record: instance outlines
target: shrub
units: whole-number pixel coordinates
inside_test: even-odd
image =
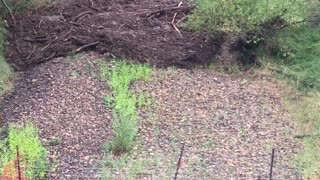
[[[21,166],[24,167],[24,176],[28,178],[44,178],[48,169],[47,156],[47,150],[42,146],[39,138],[37,129],[31,124],[26,124],[26,126],[18,126],[10,125],[8,129],[8,137],[5,139],[0,141],[0,173],[2,173],[3,167],[7,165],[10,162],[16,159],[17,155],[16,147],[18,146],[21,156],[20,160],[21,162]]]
[[[136,109],[137,103],[138,103],[137,98],[129,89],[132,82],[138,80],[143,80],[147,81],[150,80],[150,76],[151,70],[148,66],[144,65],[139,65],[129,64],[125,62],[121,61],[114,61],[114,67],[112,70],[110,79],[109,84],[112,90],[114,99],[113,120],[113,131],[115,132],[115,136],[110,143],[107,144],[107,150],[111,150],[115,153],[121,153],[129,151],[133,144],[135,137],[137,133],[137,125],[138,117]],[[102,69],[103,77],[104,77],[106,71]],[[109,68],[106,65],[105,68]]]

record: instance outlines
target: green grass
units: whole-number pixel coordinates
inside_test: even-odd
[[[292,98],[288,102],[289,111],[297,121],[300,128],[299,134],[306,135],[306,138],[303,139],[303,145],[304,149],[296,156],[295,161],[303,174],[307,178],[318,176],[320,176],[320,153],[319,155],[320,149],[320,93],[310,93],[307,95],[297,95]]]
[[[277,17],[282,16],[288,23],[300,21],[306,17],[307,9],[311,3],[311,1],[301,0],[248,0],[195,0],[197,7],[188,18],[187,24],[182,25],[187,28],[198,31],[219,32],[245,32],[258,29],[265,23]]]
[[[139,80],[149,81],[151,77],[151,68],[146,65],[129,64],[123,61],[119,60],[113,60],[113,66],[111,73],[108,73],[110,68],[107,64],[100,63],[101,77],[104,78],[109,75],[109,85],[111,89],[113,94],[113,98],[107,97],[105,100],[107,104],[113,103],[113,129],[115,136],[110,143],[106,144],[106,150],[115,153],[121,153],[128,152],[134,144],[134,140],[137,134],[137,123],[139,118],[136,110],[137,106],[145,104],[145,99],[141,94],[139,98],[132,92],[130,90],[130,86],[132,82]]]
[[[18,0],[14,1],[8,0],[6,2],[9,7],[10,7],[12,11],[24,11],[29,8],[35,7],[35,8],[47,5],[53,2],[53,0]],[[0,3],[0,7],[2,8],[2,3]]]
[[[8,137],[0,141],[0,174],[2,174],[4,166],[16,159],[17,155],[16,148],[18,146],[20,152],[21,158],[21,166],[24,167],[24,176],[31,178],[44,178],[48,169],[47,155],[47,151],[41,144],[38,133],[37,129],[31,124],[27,124],[24,126],[20,126],[10,125],[8,129]]]
[[[298,135],[302,134],[304,138],[302,139],[303,151],[296,156],[295,161],[305,178],[313,178],[318,179],[320,175],[320,157],[319,153],[320,149],[320,75],[320,26],[310,26],[305,24],[299,26],[286,28],[277,33],[276,35],[266,40],[264,46],[258,49],[259,59],[262,64],[272,70],[281,79],[285,80],[296,89],[300,91],[293,94],[288,102],[289,111],[297,121],[299,129]]]
[[[276,72],[285,77],[292,82],[301,90],[305,91],[316,90],[320,90],[320,59],[319,61],[320,53],[320,26],[314,27],[304,25],[299,27],[294,27],[288,28],[280,32],[274,37],[266,41],[266,46],[264,46],[262,52],[260,52],[262,57],[262,63],[271,63]]]
[[[4,49],[5,35],[6,31],[4,27],[4,23],[0,16],[0,96],[9,91],[12,87],[12,85],[11,80],[13,76],[13,72],[11,68],[7,63],[5,60],[4,53]]]

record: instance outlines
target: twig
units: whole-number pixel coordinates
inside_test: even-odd
[[[26,59],[29,60],[31,56],[35,51],[36,50],[36,46],[33,46],[33,49],[29,54]]]
[[[79,48],[73,51],[76,53],[79,52],[88,47],[96,45],[100,43],[101,42],[97,41],[83,46],[82,46]]]
[[[178,32],[181,37],[182,37],[182,35],[180,31],[176,26],[174,22],[175,22],[175,20],[177,13],[174,14],[174,15],[171,23],[174,29]]]
[[[174,28],[180,35],[182,38],[182,35],[180,31],[176,26],[174,22],[175,22],[175,19],[177,15],[177,13],[174,14],[174,15],[171,23]],[[182,5],[182,1],[178,4],[177,9]]]
[[[177,168],[175,174],[174,180],[177,180],[178,172],[180,168],[183,154],[184,150],[185,143],[183,143],[180,154],[178,163],[177,164]]]
[[[125,22],[124,24],[120,25],[117,31],[118,31],[125,25],[127,24]]]
[[[41,53],[43,51],[47,48],[54,42],[59,38],[57,36],[54,40],[49,43],[47,44],[49,45],[47,45],[40,50]]]
[[[8,11],[9,12],[13,22],[14,22],[14,25],[16,25],[16,23],[15,19],[11,10],[6,3],[5,0],[1,0],[2,3]]]
[[[183,12],[187,11],[188,12],[192,10],[192,9],[196,7],[194,6],[185,6],[181,7],[171,7],[162,9],[147,13],[148,14],[142,13],[144,14],[140,14],[149,18],[156,16],[161,16],[163,14],[170,12],[170,11]]]
[[[83,12],[76,16],[73,21],[75,22],[79,22],[77,21],[83,16],[87,15],[88,14],[92,14],[92,12],[90,11],[86,11],[84,12]]]
[[[56,52],[52,52],[54,53],[48,57],[44,59],[42,59],[44,60],[39,62],[44,62],[45,61],[53,58],[56,54]]]
[[[27,37],[23,38],[24,41],[31,42],[44,42],[48,41],[47,36],[39,36],[35,37],[31,37],[33,38]]]
[[[188,17],[186,16],[182,18],[178,21],[177,22],[175,25],[177,26],[178,25]]]

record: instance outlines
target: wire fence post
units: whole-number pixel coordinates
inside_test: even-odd
[[[184,150],[185,143],[183,143],[180,154],[179,159],[177,165],[176,171],[175,175],[174,180],[177,180],[178,172],[182,162],[181,163],[182,159],[182,158]]]
[[[21,180],[21,172],[20,161],[20,157],[19,148],[20,147],[16,146],[17,156],[17,166],[18,172],[17,170],[18,174],[18,180]]]
[[[269,180],[272,180],[273,170],[274,157],[275,149],[274,148],[272,149],[271,162],[270,167]]]

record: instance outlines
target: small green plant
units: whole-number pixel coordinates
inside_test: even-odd
[[[21,157],[21,166],[24,167],[24,176],[30,178],[45,178],[48,168],[47,154],[47,150],[42,146],[39,137],[37,129],[31,124],[27,124],[24,126],[10,125],[8,129],[8,137],[0,141],[0,174],[2,174],[3,167],[7,165],[10,162],[17,158],[17,153],[16,149],[18,146]]]
[[[148,96],[150,95],[146,92],[139,92],[138,94],[137,107],[146,107],[150,108],[151,106],[151,97]]]
[[[55,138],[49,141],[48,144],[48,145],[53,146],[55,146],[61,144],[62,140],[62,138],[60,137],[55,137]]]
[[[88,62],[87,65],[87,75],[90,76],[95,76],[94,69],[94,65],[90,62]]]
[[[109,85],[112,90],[114,99],[113,100],[114,105],[113,108],[113,129],[115,133],[115,136],[111,142],[106,145],[106,150],[109,151],[110,150],[115,153],[121,153],[129,151],[133,144],[134,139],[137,133],[137,122],[139,118],[137,114],[136,108],[137,104],[137,97],[129,90],[131,82],[138,80],[151,81],[151,69],[146,65],[141,65],[129,64],[123,61],[119,60],[114,60],[113,63],[114,66],[111,73],[109,81]],[[101,77],[105,77],[105,75],[108,70],[104,69],[101,69]],[[100,67],[109,69],[109,67],[105,65],[100,66]],[[111,100],[107,98],[108,101]]]
[[[71,74],[72,77],[75,78],[79,78],[80,76],[80,75],[77,71],[73,71]]]
[[[76,59],[75,56],[76,58],[76,53],[72,51],[71,51],[67,53],[67,55],[71,60],[75,60]]]
[[[100,70],[100,78],[104,80],[106,80],[109,76],[111,73],[111,69],[108,64],[101,60],[101,61],[98,62],[98,66]]]
[[[104,102],[109,106],[107,107],[112,107],[114,102],[113,98],[107,96],[104,98]]]

